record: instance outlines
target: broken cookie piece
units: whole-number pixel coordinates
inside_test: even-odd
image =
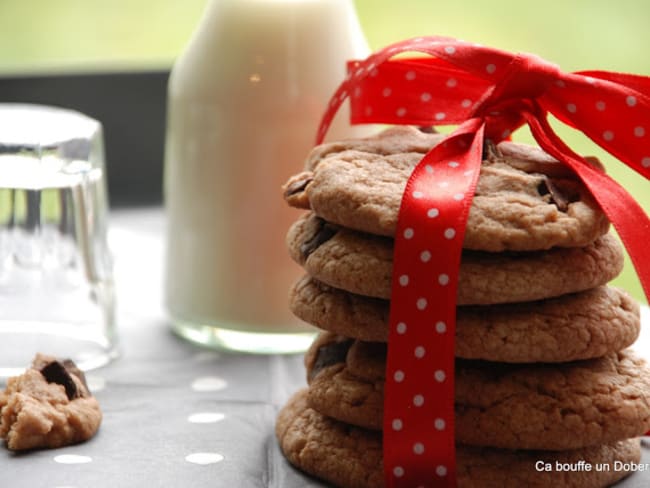
[[[89,440],[97,431],[103,417],[98,402],[89,391],[83,374],[71,360],[62,361],[50,356],[38,354],[30,367],[22,375],[9,378],[5,391],[0,394],[0,437],[5,439],[7,447],[12,450],[23,450],[39,448],[54,448]]]

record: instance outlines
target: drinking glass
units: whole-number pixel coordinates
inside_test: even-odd
[[[77,112],[60,108],[22,104],[0,104],[0,378],[21,373],[37,352],[72,359],[83,370],[102,366],[116,356],[117,340],[114,319],[114,292],[111,257],[106,242],[107,204],[102,127],[98,121]]]

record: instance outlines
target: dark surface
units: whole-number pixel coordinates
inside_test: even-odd
[[[116,206],[149,203],[160,203],[162,199],[162,177],[168,71],[107,72],[105,73],[36,75],[24,76],[0,77],[0,103],[33,103],[57,106],[79,111],[101,122],[104,129],[107,174],[111,205]]]

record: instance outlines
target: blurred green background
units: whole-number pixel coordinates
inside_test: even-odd
[[[565,71],[595,69],[629,72],[650,75],[650,56],[646,50],[650,44],[650,2],[643,0],[549,0],[543,1],[473,0],[440,1],[426,0],[356,0],[357,13],[372,49],[401,39],[421,35],[447,35],[513,51],[533,52],[560,65]],[[184,46],[203,11],[207,0],[0,0],[0,75],[61,72],[136,70],[169,68]],[[612,175],[624,184],[646,210],[650,209],[650,183],[618,163],[581,135],[567,128],[556,126],[559,133],[577,152],[599,156]],[[625,272],[615,283],[629,290],[636,298],[645,301],[639,282],[628,259]],[[521,130],[514,138],[530,142],[530,136]]]

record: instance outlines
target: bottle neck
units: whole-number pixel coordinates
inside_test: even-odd
[[[211,0],[188,46],[176,63],[170,84],[172,91],[177,84],[207,83],[212,85],[217,79],[222,89],[236,90],[247,84],[282,86],[284,90],[301,90],[308,86],[315,93],[329,93],[345,77],[345,63],[348,59],[365,57],[369,50],[361,29],[352,0]],[[203,85],[200,91],[209,88]]]
[[[368,47],[360,25],[353,0],[210,0],[194,34],[217,40],[222,33],[228,36],[237,36],[240,40],[263,41],[270,35],[280,36],[284,34],[287,39],[298,36],[302,39],[330,34],[330,38],[337,35],[349,38],[351,43],[363,47],[359,55],[367,55]]]

